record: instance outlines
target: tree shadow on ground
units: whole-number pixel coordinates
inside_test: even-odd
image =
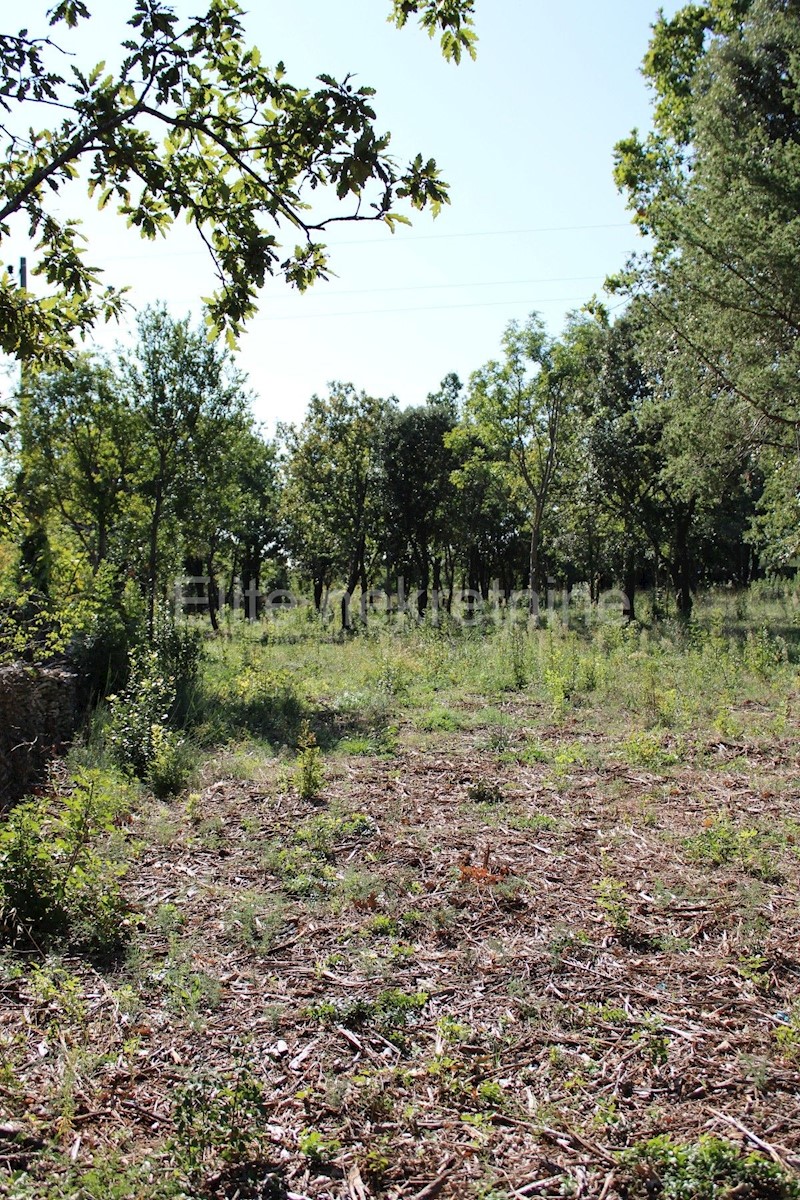
[[[304,724],[307,723],[321,749],[327,751],[334,749],[341,740],[352,739],[372,742],[379,747],[385,740],[388,724],[387,717],[368,706],[361,709],[336,709],[305,703],[291,687],[278,687],[272,693],[263,692],[254,697],[223,697],[201,692],[195,697],[187,718],[187,725],[202,745],[209,746],[249,738],[264,742],[274,747],[298,745]]]

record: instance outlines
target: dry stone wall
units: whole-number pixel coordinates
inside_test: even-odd
[[[19,663],[0,668],[0,811],[27,793],[41,779],[48,761],[71,739],[77,725],[77,679],[73,673],[63,668],[33,668]]]

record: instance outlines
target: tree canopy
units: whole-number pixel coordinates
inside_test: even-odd
[[[212,328],[234,337],[255,309],[257,292],[269,275],[278,275],[300,289],[327,275],[328,257],[321,235],[333,221],[384,221],[390,229],[407,218],[401,208],[438,210],[449,197],[434,160],[419,154],[401,166],[390,151],[390,135],[377,128],[372,88],[322,74],[315,89],[300,88],[289,82],[282,62],[266,65],[258,48],[247,44],[241,6],[234,0],[207,0],[203,13],[184,22],[165,0],[132,0],[120,67],[109,71],[104,63],[71,63],[67,71],[57,41],[59,32],[92,20],[85,0],[60,0],[49,10],[47,28],[0,34],[0,243],[11,237],[14,217],[24,220],[36,249],[36,272],[46,280],[47,294],[37,299],[7,276],[0,278],[0,350],[24,360],[62,359],[95,321],[120,313],[122,292],[102,286],[100,272],[88,263],[80,224],[60,216],[55,201],[69,186],[85,187],[101,208],[111,204],[146,239],[165,234],[180,216],[193,224],[213,259],[219,287],[206,303]],[[400,28],[415,16],[432,37],[438,34],[444,56],[454,61],[474,52],[473,0],[394,0],[390,19]]]

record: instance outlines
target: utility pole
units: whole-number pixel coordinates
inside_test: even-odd
[[[27,290],[27,260],[25,256],[21,256],[19,261],[18,286],[19,290]],[[7,266],[7,271],[13,280],[14,274],[14,266],[11,264]]]
[[[18,283],[18,290],[27,291],[27,260],[25,256],[21,256],[19,260]],[[26,376],[24,359],[20,357],[20,397],[24,395],[25,391]],[[14,266],[10,264],[7,268],[8,275],[13,279],[14,273]]]

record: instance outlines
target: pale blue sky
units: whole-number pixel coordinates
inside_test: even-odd
[[[649,122],[649,99],[639,68],[656,8],[649,0],[580,0],[550,5],[531,0],[477,0],[479,57],[456,68],[440,59],[437,46],[414,27],[398,33],[385,21],[389,0],[252,0],[246,20],[249,33],[267,62],[285,61],[290,81],[311,84],[316,74],[355,72],[360,82],[375,86],[380,128],[392,130],[394,152],[403,159],[419,151],[435,157],[452,188],[452,204],[435,223],[428,215],[415,215],[414,227],[392,235],[382,226],[336,226],[330,237],[337,278],[300,297],[275,280],[264,291],[262,308],[242,343],[240,359],[257,397],[256,414],[271,427],[276,420],[298,420],[310,395],[334,379],[347,380],[377,395],[397,394],[402,404],[419,403],[449,370],[464,377],[496,353],[506,323],[537,309],[556,334],[569,310],[581,306],[638,244],[611,177],[613,143],[628,132]],[[74,209],[87,221],[91,261],[105,268],[108,283],[131,284],[134,304],[163,299],[177,316],[199,311],[198,298],[212,287],[212,274],[196,239],[184,229],[156,245],[143,244],[106,213],[99,217],[87,203]],[[74,39],[82,60],[109,57],[129,7],[127,0],[94,1],[95,16]],[[109,346],[124,330],[98,331],[98,343]],[[4,246],[6,260],[31,249],[21,242]],[[177,10],[189,14],[201,7],[196,0],[178,0]]]

